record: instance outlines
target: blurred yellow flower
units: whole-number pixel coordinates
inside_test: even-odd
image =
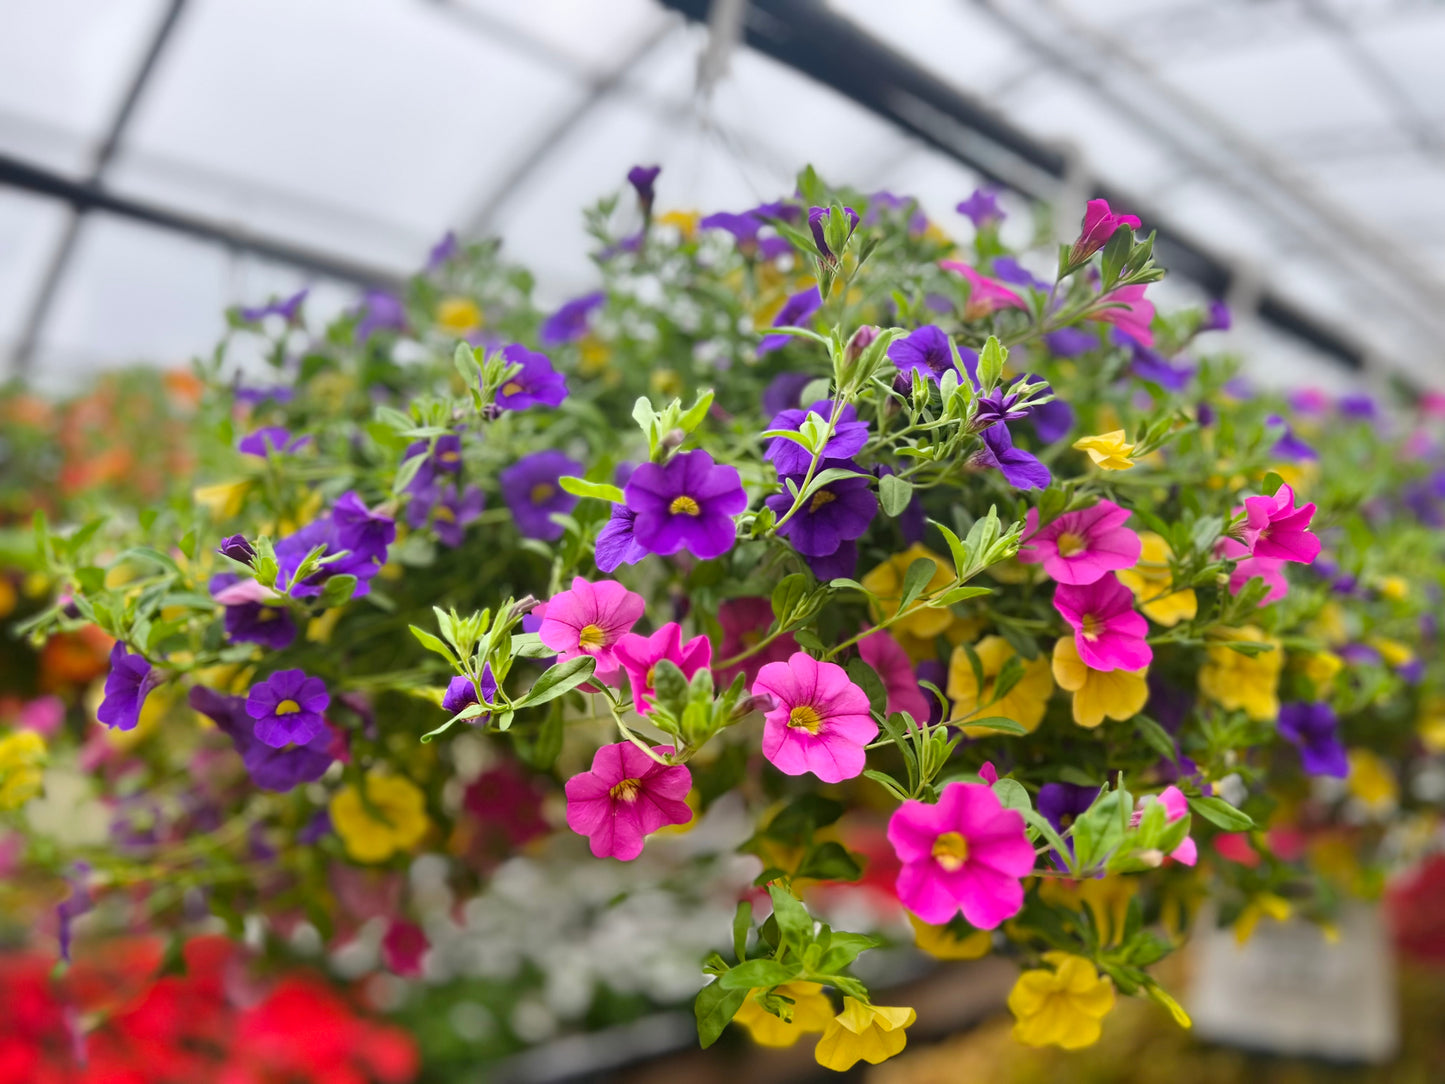
[[[1402,601],[1409,596],[1409,584],[1407,580],[1397,575],[1389,575],[1381,578],[1378,585],[1382,595],[1388,599],[1395,601]]]
[[[1266,721],[1276,718],[1279,710],[1277,691],[1279,677],[1283,662],[1283,653],[1277,645],[1252,657],[1234,650],[1223,643],[1214,643],[1206,649],[1207,658],[1200,671],[1198,681],[1200,691],[1207,697],[1229,710],[1244,710],[1249,717],[1258,721]],[[1273,643],[1258,627],[1246,626],[1235,630],[1215,630],[1216,635],[1227,636],[1229,640]]]
[[[919,598],[928,599],[953,583],[954,573],[951,561],[916,543],[905,551],[890,558],[867,573],[860,582],[879,600],[872,606],[875,620],[882,622],[899,612],[905,575],[915,560],[925,559],[933,561],[936,568]],[[944,632],[954,622],[954,615],[946,608],[920,609],[894,623],[890,628],[921,638],[931,638]]]
[[[593,378],[608,372],[611,365],[612,349],[609,343],[588,335],[579,345],[578,371],[583,376]]]
[[[1313,685],[1317,696],[1321,698],[1332,683],[1335,677],[1344,667],[1343,659],[1331,651],[1318,651],[1305,656],[1302,663],[1303,672]]]
[[[962,721],[970,717],[983,718],[998,716],[1012,719],[1031,733],[1042,721],[1054,685],[1048,659],[1041,654],[1032,661],[1025,662],[1022,676],[1000,699],[994,700],[995,683],[1008,661],[1018,654],[1002,636],[988,636],[974,645],[974,651],[981,665],[984,681],[980,687],[967,652],[962,645],[954,650],[950,661],[947,692],[953,703],[950,719],[958,723],[968,736],[988,735],[988,728],[972,728]]]
[[[1350,637],[1348,627],[1346,623],[1344,611],[1337,601],[1331,600],[1323,605],[1309,628],[1311,635],[1331,645],[1344,644]]]
[[[766,1010],[757,1000],[763,989],[752,989],[732,1020],[747,1029],[752,1039],[762,1046],[779,1048],[792,1047],[804,1034],[824,1031],[835,1016],[832,1003],[822,991],[821,984],[813,982],[789,982],[776,987],[773,993],[792,1000],[791,1021],[786,1021]]]
[[[971,930],[961,936],[948,925],[935,926],[924,922],[909,912],[908,917],[915,934],[915,943],[920,950],[940,960],[964,960],[980,958],[988,953],[992,944],[992,938],[987,930]]]
[[[851,997],[844,997],[844,1010],[831,1020],[815,1049],[815,1058],[822,1067],[841,1072],[849,1070],[860,1060],[878,1064],[901,1052],[906,1045],[906,1028],[916,1021],[916,1012],[911,1008],[866,1005]]]
[[[1233,927],[1236,942],[1241,945],[1249,941],[1263,917],[1268,917],[1277,922],[1285,922],[1292,916],[1292,908],[1287,901],[1272,893],[1265,892],[1257,894],[1249,900],[1234,922]]]
[[[1047,952],[1043,958],[1053,969],[1030,969],[1020,975],[1008,998],[1008,1006],[1016,1018],[1013,1034],[1020,1042],[1037,1047],[1055,1045],[1072,1050],[1090,1046],[1100,1038],[1102,1020],[1115,1005],[1115,993],[1110,979],[1100,976],[1094,964],[1085,958],[1062,952]]]
[[[1148,698],[1147,667],[1134,672],[1119,670],[1105,672],[1091,669],[1079,657],[1074,637],[1070,635],[1056,640],[1052,658],[1052,676],[1061,688],[1072,693],[1072,712],[1075,723],[1086,728],[1096,728],[1106,716],[1116,720],[1126,720],[1141,712]]]
[[[364,778],[365,802],[359,788],[352,783],[342,788],[331,798],[330,813],[333,826],[350,857],[363,862],[383,862],[399,851],[408,851],[421,841],[429,827],[423,793],[410,781],[400,776],[382,775],[372,772]]]
[[[1426,748],[1433,753],[1445,752],[1445,697],[1435,696],[1427,699],[1422,703],[1417,723],[1417,729]]]
[[[680,396],[684,390],[683,380],[676,370],[669,368],[654,368],[649,375],[649,387],[654,393],[667,397],[673,397]]]
[[[1172,578],[1169,562],[1172,551],[1164,538],[1153,532],[1139,532],[1142,547],[1140,561],[1132,568],[1117,572],[1117,579],[1133,592],[1146,616],[1166,627],[1172,627],[1180,621],[1193,619],[1197,612],[1197,599],[1194,591],[1188,588],[1171,592]]]
[[[1125,431],[1120,429],[1108,433],[1083,437],[1075,441],[1071,447],[1086,452],[1095,465],[1104,470],[1126,470],[1134,465],[1133,454],[1134,446],[1125,440]]]
[[[9,812],[20,808],[41,792],[44,766],[46,759],[46,748],[40,735],[31,730],[19,730],[0,738],[0,812]]]
[[[445,298],[437,304],[435,319],[440,330],[455,336],[464,336],[482,327],[484,322],[484,316],[476,302],[469,298],[453,296]]]
[[[918,663],[927,659],[937,659],[938,653],[935,636],[920,637],[898,629],[896,625],[889,630],[913,663]],[[953,616],[949,625],[941,634],[948,643],[955,646],[961,643],[976,640],[983,631],[984,622],[981,618]]]
[[[194,489],[192,495],[194,502],[208,510],[215,519],[229,519],[239,514],[243,505],[244,499],[252,484],[248,478],[229,482],[215,484]]]
[[[1400,641],[1383,637],[1374,637],[1367,642],[1378,651],[1386,664],[1393,669],[1403,666],[1413,661],[1415,657],[1414,653],[1410,646]]]
[[[1387,811],[1396,804],[1398,797],[1398,785],[1394,774],[1388,764],[1372,751],[1364,749],[1351,749],[1348,754],[1349,764],[1348,788],[1351,795],[1373,812]]]
[[[673,210],[665,212],[657,217],[655,221],[660,225],[667,226],[677,230],[686,240],[692,240],[697,231],[701,216],[698,211]]]

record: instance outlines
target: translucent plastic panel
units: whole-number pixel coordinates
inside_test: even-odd
[[[15,192],[0,190],[0,380],[8,374],[12,351],[33,303],[35,291],[68,220],[69,210],[63,204]]]
[[[1404,154],[1384,160],[1372,155],[1319,167],[1314,171],[1321,184],[1338,204],[1379,223],[1402,244],[1408,246],[1423,238],[1445,241],[1445,168],[1438,159],[1416,154]]]
[[[446,223],[459,216],[474,192],[507,172],[519,148],[582,91],[576,79],[463,30],[452,15],[415,0],[212,0],[189,11],[138,115],[114,184],[129,193],[175,202],[190,210],[238,221],[248,227],[402,267],[417,263]]]
[[[0,148],[21,158],[72,174],[84,173],[149,45],[165,5],[163,0],[6,0],[0,9]]]
[[[602,72],[612,67],[638,42],[669,20],[678,20],[653,0],[530,0],[526,4],[512,0],[453,0],[455,5],[479,16],[478,26],[489,21],[544,44],[549,48],[569,57],[580,69],[591,72]]]
[[[1028,63],[1017,42],[992,19],[973,5],[955,0],[910,0],[906,4],[885,0],[831,0],[828,5],[936,75],[957,86],[977,91],[989,91],[1010,75],[1019,72]]]

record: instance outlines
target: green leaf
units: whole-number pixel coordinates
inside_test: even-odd
[[[1147,715],[1141,714],[1135,716],[1133,721],[1141,736],[1147,744],[1163,758],[1177,763],[1178,751],[1174,740],[1160,724]]]
[[[1032,803],[1027,791],[1021,783],[1011,778],[1001,778],[996,781],[991,788],[1004,808],[1022,812],[1032,809]]]
[[[328,578],[321,594],[320,599],[322,606],[328,608],[336,607],[344,604],[352,599],[357,583],[357,576],[350,574],[339,574]]]
[[[756,988],[767,988],[786,983],[802,972],[801,961],[783,963],[770,959],[753,959],[740,964],[724,973],[716,982],[725,989],[746,991]]]
[[[598,499],[618,504],[624,500],[623,491],[617,487],[609,484],[597,482],[574,476],[567,475],[559,478],[558,483],[564,491],[577,497]]]
[[[846,670],[851,680],[863,690],[868,698],[871,711],[881,715],[886,711],[887,699],[887,691],[882,680],[874,669],[860,657],[856,657],[849,661]]]
[[[743,1004],[749,992],[747,988],[737,989],[724,987],[719,979],[703,988],[697,996],[694,1006],[701,1048],[707,1048],[715,1042]]]
[[[748,935],[751,925],[753,910],[751,900],[743,899],[738,903],[733,922],[733,943],[736,958],[741,962],[746,961],[746,947]]]
[[[883,772],[872,769],[865,769],[862,774],[883,786],[889,793],[901,801],[908,800],[909,796],[907,790],[903,788],[890,776]]]
[[[563,695],[590,679],[595,668],[596,660],[590,656],[582,655],[557,663],[544,672],[535,682],[523,699],[514,702],[514,707],[533,706],[547,702]]]
[[[805,946],[814,939],[814,922],[802,903],[795,898],[788,889],[776,883],[771,883],[767,886],[773,905],[773,916],[785,943],[800,956]],[[751,985],[764,985],[756,982]]]
[[[714,400],[714,393],[712,389],[707,389],[700,392],[696,401],[679,419],[678,425],[685,433],[691,433],[705,418]]]
[[[962,585],[950,589],[934,599],[930,604],[933,608],[944,608],[965,600],[992,593],[992,589],[988,587],[971,585]]]
[[[851,478],[869,477],[859,472],[835,467],[818,472],[803,489],[798,499],[804,502],[816,492],[822,488],[834,482]]]
[[[868,935],[844,931],[834,931],[819,966],[819,970],[825,974],[834,974],[851,964],[860,953],[883,944],[880,939]]]
[[[414,625],[409,625],[410,630],[417,640],[428,650],[444,658],[455,668],[459,663],[449,646],[433,634]]]
[[[1029,825],[1041,834],[1054,850],[1067,861],[1071,858],[1070,849],[1056,829],[1043,815],[1032,809],[1020,811]]]
[[[1189,797],[1189,804],[1192,810],[1215,825],[1227,831],[1233,832],[1250,830],[1255,827],[1255,822],[1249,816],[1218,797],[1200,797]]]
[[[771,595],[771,603],[774,616],[780,626],[786,623],[808,592],[810,578],[804,573],[793,573],[783,578],[774,588]]]
[[[918,558],[911,563],[903,579],[902,592],[898,608],[900,612],[907,608],[917,598],[932,579],[937,569],[936,563],[929,558]]]
[[[532,750],[531,765],[539,771],[550,771],[562,749],[564,734],[564,717],[559,705],[554,705],[553,709],[549,711],[539,730]]]
[[[885,514],[891,517],[897,517],[907,509],[913,494],[913,484],[893,474],[885,474],[879,478],[879,499]]]
[[[811,850],[798,870],[796,876],[819,880],[853,882],[862,876],[862,867],[856,857],[835,841],[825,841]]]

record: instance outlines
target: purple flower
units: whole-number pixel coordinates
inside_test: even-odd
[[[1277,723],[1278,731],[1282,737],[1299,748],[1304,769],[1309,775],[1322,775],[1345,779],[1349,772],[1348,760],[1338,732],[1338,719],[1330,705],[1323,702],[1293,702],[1281,705]]]
[[[416,441],[407,447],[404,458],[406,462],[419,455],[426,456],[406,486],[408,492],[416,493],[432,489],[439,473],[458,474],[461,469],[461,456],[462,442],[458,434],[445,434],[432,441],[424,439]]]
[[[819,254],[825,262],[831,264],[836,262],[836,257],[827,244],[825,233],[826,224],[830,217],[831,208],[814,206],[808,211],[808,223]],[[859,216],[853,208],[845,206],[842,210],[848,222],[848,231],[847,235],[850,239],[860,220]]]
[[[1037,811],[1062,835],[1080,815],[1089,809],[1099,792],[1099,788],[1065,783],[1046,783],[1040,789],[1037,800]],[[1051,859],[1059,870],[1067,870],[1067,861],[1056,851],[1050,850]],[[1074,842],[1069,838],[1066,842],[1072,855]]]
[[[564,304],[542,324],[539,333],[539,340],[543,346],[554,346],[580,339],[586,335],[590,326],[591,314],[606,303],[606,294],[600,290],[572,300]]]
[[[281,650],[293,643],[297,630],[291,615],[285,607],[269,606],[258,600],[247,587],[269,595],[269,590],[253,580],[244,580],[232,573],[218,573],[209,581],[209,589],[224,604],[224,625],[227,638],[233,642],[254,643],[272,650]],[[248,596],[238,601],[233,601],[223,596],[226,588],[233,588],[238,584],[243,584],[242,591]]]
[[[1016,409],[1020,397],[1016,394],[1007,394],[1000,388],[996,388],[986,396],[979,396],[976,402],[974,424],[977,429],[986,429],[997,423],[1022,418],[1030,414],[1028,409]]]
[[[783,372],[774,377],[762,393],[761,404],[764,412],[771,417],[789,409],[798,409],[801,405],[801,392],[814,378],[811,374],[800,372]]]
[[[1232,325],[1232,316],[1229,308],[1224,301],[1216,299],[1211,301],[1207,309],[1206,314],[1199,327],[1200,332],[1219,330],[1229,330]]]
[[[325,726],[304,743],[278,748],[257,740],[255,732],[257,724],[246,709],[246,700],[238,696],[225,696],[201,685],[190,689],[188,699],[192,709],[210,718],[231,740],[253,782],[261,788],[284,793],[298,785],[320,779],[334,760],[331,751],[333,735]]]
[[[524,537],[553,541],[562,537],[565,528],[551,520],[552,513],[569,514],[579,500],[561,488],[558,480],[564,475],[579,476],[585,472],[582,465],[559,451],[545,450],[524,457],[499,473],[499,481],[504,499]]]
[[[639,165],[631,168],[627,175],[627,180],[637,193],[637,197],[645,215],[650,215],[655,197],[655,182],[661,171],[661,166],[646,167]]]
[[[328,516],[311,523],[275,543],[279,570],[275,589],[286,590],[294,597],[313,597],[320,594],[326,582],[333,576],[347,574],[357,577],[356,595],[365,595],[369,590],[369,581],[385,562],[389,545],[395,539],[395,522],[391,517],[368,509],[354,492],[348,492],[338,499]],[[328,562],[300,582],[292,582],[308,553],[317,546],[323,546],[326,554],[338,554],[347,550],[346,556]]]
[[[863,448],[868,438],[868,424],[858,420],[856,409],[850,404],[844,404],[832,434],[819,455],[819,459],[849,459]],[[779,475],[801,475],[806,473],[813,457],[802,445],[783,437],[775,437],[770,440],[764,457],[773,462]],[[836,405],[833,401],[821,400],[813,404],[805,411],[801,409],[785,410],[776,415],[768,425],[768,429],[800,431],[808,414],[818,415],[825,423],[832,415]]]
[[[792,517],[778,529],[777,533],[788,540],[798,552],[806,557],[826,557],[835,553],[843,543],[855,541],[865,533],[877,512],[878,503],[867,476],[836,480],[815,490]],[[766,503],[780,519],[793,505],[794,497],[786,491],[766,497]],[[847,460],[821,463],[820,468],[836,467],[858,472],[858,465]],[[801,489],[804,475],[794,475],[791,480]]]
[[[394,520],[385,514],[368,508],[354,491],[349,491],[336,501],[331,512],[331,519],[336,526],[339,548],[350,551],[350,559],[385,562],[388,546],[394,541],[396,532]]]
[[[1051,474],[1048,468],[1032,454],[1013,445],[1011,434],[1006,424],[998,423],[982,432],[983,446],[976,455],[977,462],[985,466],[998,469],[1011,486],[1020,489],[1045,489],[1051,482]]]
[[[789,297],[773,321],[772,327],[801,326],[822,306],[822,299],[817,286],[812,286]],[[758,346],[757,353],[759,357],[782,347],[791,341],[792,336],[785,334],[776,334],[763,337]]]
[[[634,525],[636,513],[625,504],[613,504],[610,520],[599,533],[596,540],[594,557],[598,570],[610,573],[621,564],[636,564],[647,556],[648,552],[635,538]]]
[[[1070,404],[1064,400],[1055,398],[1051,401],[1031,407],[1029,419],[1040,441],[1046,444],[1052,443],[1064,437],[1073,428],[1075,421],[1074,411]],[[1026,373],[1023,378],[1030,383],[1039,383],[1041,379],[1037,374]],[[1046,383],[1041,394],[1053,394],[1053,388]]]
[[[1039,291],[1049,291],[1052,284],[1033,275],[1014,258],[1009,256],[999,256],[994,259],[992,264],[994,276],[1000,280],[1011,284],[1026,286]]]
[[[858,551],[856,541],[844,541],[834,553],[824,556],[803,558],[818,581],[826,583],[839,578],[855,579],[858,559]]]
[[[279,749],[291,743],[307,744],[325,731],[324,711],[330,703],[330,696],[323,681],[298,669],[289,669],[276,672],[264,681],[252,686],[246,701],[246,713],[255,721],[254,736],[260,743]]]
[[[1132,347],[1131,373],[1140,379],[1155,384],[1168,391],[1181,392],[1187,387],[1194,374],[1194,367],[1186,364],[1176,366],[1158,353],[1139,344],[1125,334],[1116,332],[1124,344]]]
[[[268,401],[274,401],[280,403],[290,402],[294,397],[295,393],[293,388],[283,386],[261,387],[246,387],[237,385],[233,392],[234,397],[237,402],[255,406]]]
[[[970,219],[976,228],[982,229],[986,224],[1001,222],[1005,216],[998,204],[996,191],[991,189],[976,189],[969,198],[959,203],[956,207],[958,213]]]
[[[1072,358],[1098,347],[1098,340],[1096,336],[1075,327],[1065,327],[1045,334],[1042,339],[1050,352],[1059,357]]]
[[[760,231],[768,225],[765,217],[791,217],[780,213],[764,215],[774,209],[792,212],[794,208],[786,208],[779,204],[769,204],[743,213],[718,212],[702,218],[699,224],[702,229],[722,229],[732,234],[739,251],[748,258],[760,256],[765,260],[771,260],[790,250],[791,246],[786,239],[779,237],[759,238]]]
[[[1341,396],[1336,404],[1340,414],[1345,417],[1358,420],[1374,420],[1379,414],[1378,406],[1372,397],[1364,394],[1352,394]]]
[[[113,645],[110,655],[110,670],[104,686],[104,697],[97,711],[97,719],[106,726],[127,731],[135,728],[147,696],[158,682],[151,665],[142,655],[129,653],[122,642],[118,641]]]
[[[248,322],[258,322],[270,315],[282,316],[288,323],[296,321],[300,307],[309,293],[309,289],[303,289],[286,299],[274,299],[264,306],[240,308],[238,314],[241,320]]]
[[[449,486],[429,510],[432,529],[441,543],[450,548],[460,547],[465,537],[465,528],[480,516],[485,506],[485,495],[478,486],[469,486],[464,489]]]
[[[1211,404],[1206,401],[1202,401],[1197,405],[1196,416],[1199,425],[1206,428],[1212,426],[1217,418],[1217,413]]]
[[[314,845],[331,833],[333,829],[328,808],[324,807],[316,811],[297,835],[297,841],[304,845]]]
[[[459,674],[451,679],[442,700],[441,707],[451,715],[456,715],[470,705],[478,702],[477,691],[470,679]],[[482,702],[491,706],[497,689],[497,684],[489,664],[484,664],[480,680],[482,695]],[[489,719],[489,715],[480,715],[469,721],[475,725],[484,725]]]
[[[496,407],[501,410],[522,410],[538,405],[553,407],[559,406],[568,394],[565,377],[554,370],[546,355],[528,350],[519,344],[512,344],[503,348],[501,353],[508,363],[521,365],[520,370],[515,373],[497,390]]]
[[[384,330],[403,331],[406,327],[406,318],[404,305],[401,299],[390,292],[378,290],[368,290],[363,297],[360,319],[354,331],[358,342],[365,342],[376,332]]]
[[[926,378],[937,382],[947,370],[955,368],[949,337],[936,325],[923,325],[902,338],[896,339],[889,345],[888,356],[894,363],[898,372],[896,383],[900,391],[906,392],[917,378]]]
[[[93,901],[88,891],[87,881],[92,868],[88,862],[77,861],[73,863],[71,874],[65,878],[70,890],[68,897],[57,905],[58,934],[60,956],[68,963],[72,961],[73,921],[91,910]]]
[[[1360,643],[1348,643],[1337,648],[1336,653],[1348,664],[1352,666],[1377,665],[1382,664],[1382,658],[1376,649],[1366,644]],[[1352,587],[1354,582],[1353,577],[1344,576],[1336,579],[1335,585],[1346,582]]]
[[[926,230],[928,222],[927,217],[919,208],[917,198],[909,196],[900,196],[885,190],[880,190],[869,197],[867,212],[863,221],[865,225],[871,225],[879,220],[881,211],[908,211],[908,231],[913,234],[921,234]]]
[[[262,428],[242,438],[238,443],[237,447],[240,452],[265,458],[273,453],[292,454],[312,441],[308,434],[293,438],[286,428],[278,426]]]
[[[925,681],[942,691],[947,685],[947,668],[937,657],[920,661],[915,667],[915,676],[921,682]],[[942,721],[944,709],[943,701],[926,688],[922,690],[929,704],[929,714],[928,723],[931,727]]]
[[[241,534],[224,537],[216,552],[231,559],[247,565],[251,564],[255,557],[255,550],[246,538]]]
[[[634,471],[624,490],[626,503],[636,514],[633,525],[635,541],[649,552],[665,556],[684,550],[703,560],[717,557],[731,549],[737,535],[733,517],[747,508],[748,500],[735,467],[716,464],[706,451],[698,450],[677,454],[664,465],[644,463]]]
[[[1272,415],[1266,420],[1269,425],[1282,427],[1282,434],[1271,448],[1271,453],[1275,456],[1295,462],[1318,459],[1318,454],[1311,446],[1296,435],[1290,425],[1280,415]]]
[[[425,268],[427,272],[433,272],[456,257],[460,251],[460,247],[455,230],[448,230],[444,235],[431,249]]]

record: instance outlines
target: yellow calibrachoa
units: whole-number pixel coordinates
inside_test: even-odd
[[[811,982],[790,982],[777,987],[773,992],[793,1001],[791,1022],[785,1021],[764,1009],[756,1000],[762,989],[752,989],[733,1018],[734,1022],[740,1024],[748,1030],[753,1040],[762,1046],[783,1048],[793,1046],[804,1034],[824,1031],[835,1016],[832,1003],[822,991],[822,984]]]
[[[1436,697],[1427,698],[1422,704],[1417,722],[1417,730],[1425,747],[1432,753],[1445,752],[1445,697]]]
[[[1413,650],[1406,644],[1400,641],[1383,637],[1375,637],[1368,641],[1369,645],[1374,647],[1379,653],[1384,662],[1391,668],[1398,668],[1406,665],[1413,661],[1415,657]]]
[[[1046,902],[1077,911],[1081,908],[1088,908],[1101,941],[1104,945],[1117,944],[1122,940],[1130,902],[1137,893],[1136,879],[1120,875],[1111,875],[1106,877],[1075,880],[1056,878],[1041,879],[1038,891],[1040,898]]]
[[[408,851],[421,841],[429,827],[423,793],[413,783],[402,777],[369,772],[364,779],[367,801],[384,820],[379,819],[368,810],[356,785],[350,784],[340,789],[330,800],[330,814],[333,826],[351,857],[361,862],[382,862],[398,851]]]
[[[1172,552],[1166,540],[1155,532],[1138,532],[1142,546],[1140,560],[1133,568],[1117,571],[1117,578],[1134,593],[1144,614],[1162,626],[1172,627],[1180,621],[1193,619],[1197,612],[1197,599],[1193,589],[1187,588],[1171,592],[1172,578],[1169,562]]]
[[[699,226],[701,215],[699,211],[677,210],[671,210],[659,215],[656,220],[659,225],[666,226],[676,229],[687,241],[693,239]]]
[[[971,728],[962,721],[971,716],[982,718],[999,716],[1011,719],[1031,732],[1037,728],[1043,718],[1053,686],[1048,659],[1042,655],[1025,663],[1023,675],[1003,697],[993,702],[995,681],[1009,659],[1018,653],[1002,636],[988,636],[974,645],[985,679],[981,690],[964,647],[955,648],[950,661],[947,692],[953,703],[950,719],[959,722],[965,734],[972,736],[991,733],[985,728]]]
[[[915,943],[920,950],[938,959],[945,960],[964,960],[980,958],[988,953],[992,944],[992,938],[988,931],[974,929],[960,936],[947,925],[936,926],[926,923],[909,912],[908,918],[915,934]]]
[[[46,760],[46,748],[40,735],[31,730],[19,730],[0,738],[0,811],[8,812],[18,809],[41,792],[44,765]]]
[[[469,298],[461,297],[447,297],[438,303],[435,314],[436,321],[440,330],[456,336],[463,336],[482,327],[485,317],[476,302]]]
[[[1330,651],[1311,652],[1303,659],[1301,668],[1314,687],[1317,697],[1323,699],[1324,695],[1336,676],[1344,668],[1344,662],[1341,657]]]
[[[906,1045],[906,1028],[916,1021],[916,1012],[911,1008],[866,1005],[851,997],[844,997],[844,1010],[831,1020],[815,1049],[815,1059],[825,1068],[841,1072],[851,1069],[860,1059],[872,1064],[878,1064],[901,1052]]]
[[[1394,774],[1388,765],[1375,753],[1366,749],[1353,749],[1349,751],[1349,774],[1347,783],[1350,794],[1372,812],[1383,812],[1393,807],[1398,799],[1398,785]]]
[[[889,630],[913,663],[917,664],[927,659],[936,659],[938,654],[936,636],[920,637],[900,630],[894,625]],[[981,635],[985,622],[980,618],[955,616],[941,634],[948,643],[956,646],[961,643],[974,641]]]
[[[1272,893],[1264,892],[1251,898],[1234,922],[1233,929],[1236,941],[1240,945],[1246,944],[1253,935],[1260,920],[1266,916],[1277,922],[1286,922],[1292,916],[1292,908],[1286,900]]]
[[[1350,639],[1350,633],[1344,610],[1337,601],[1332,600],[1325,603],[1320,609],[1315,619],[1308,627],[1310,635],[1331,645],[1343,644]]]
[[[1278,715],[1279,705],[1277,691],[1279,676],[1285,658],[1277,645],[1252,657],[1236,651],[1220,642],[1207,647],[1207,658],[1200,670],[1198,681],[1200,691],[1208,698],[1229,710],[1244,710],[1249,717],[1258,721],[1272,720]],[[1217,629],[1214,633],[1236,641],[1272,642],[1258,627],[1246,626],[1235,630]]]
[[[1397,575],[1388,575],[1381,578],[1378,585],[1380,591],[1383,596],[1393,601],[1402,601],[1409,596],[1409,582],[1404,578]]]
[[[1106,717],[1117,720],[1127,720],[1142,711],[1148,698],[1147,667],[1134,672],[1119,670],[1105,672],[1092,670],[1080,659],[1073,636],[1064,636],[1055,642],[1052,659],[1052,674],[1059,687],[1072,693],[1072,712],[1075,723],[1086,728],[1096,728]]]
[[[1017,1019],[1012,1034],[1021,1042],[1034,1046],[1056,1045],[1071,1050],[1089,1046],[1100,1038],[1102,1020],[1115,1005],[1115,993],[1111,980],[1099,975],[1093,963],[1085,958],[1062,952],[1047,952],[1043,958],[1053,969],[1036,969],[1022,972],[1008,998],[1008,1006]]]
[[[244,499],[252,484],[250,479],[243,479],[193,489],[192,496],[195,503],[205,508],[217,519],[228,519],[238,515],[243,505]]]
[[[1131,468],[1134,464],[1133,456],[1134,446],[1125,440],[1125,431],[1121,429],[1106,433],[1082,437],[1072,444],[1074,449],[1086,452],[1095,465],[1104,470],[1125,470]]]
[[[920,597],[926,599],[946,588],[953,581],[954,573],[951,561],[915,542],[905,551],[890,558],[867,573],[860,582],[876,597],[881,605],[873,604],[874,620],[882,622],[897,613],[902,599],[902,585],[908,569],[916,560],[927,559],[934,562],[935,570]],[[954,615],[945,607],[936,609],[921,609],[895,622],[890,628],[916,637],[930,638],[945,632],[954,621]]]

